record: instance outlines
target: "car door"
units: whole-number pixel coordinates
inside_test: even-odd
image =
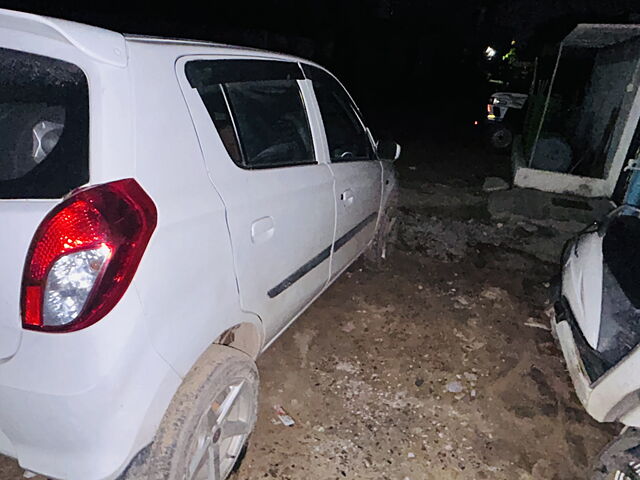
[[[306,77],[311,79],[317,104],[321,114],[326,141],[325,152],[335,179],[336,221],[336,231],[331,269],[332,278],[344,270],[367,246],[374,236],[381,202],[382,182],[382,167],[375,155],[370,136],[362,121],[360,113],[353,101],[342,85],[331,75],[322,69],[304,64],[303,68]]]
[[[311,92],[310,82],[304,79],[299,64],[275,60],[230,58],[224,59],[191,57],[178,63],[178,71],[185,96],[194,121],[212,183],[222,198],[226,208],[228,228],[231,238],[241,306],[245,310],[258,314],[263,321],[267,341],[274,338],[325,286],[329,280],[331,248],[335,225],[334,179],[328,165],[317,161],[319,122],[311,120],[306,108],[305,91]]]

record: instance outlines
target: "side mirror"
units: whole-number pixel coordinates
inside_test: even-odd
[[[398,159],[401,153],[401,146],[394,141],[388,140],[380,140],[377,145],[377,152],[379,159],[383,160],[392,161],[392,162]]]

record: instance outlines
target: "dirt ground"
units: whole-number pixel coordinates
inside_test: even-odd
[[[479,163],[477,151],[461,146],[440,151],[420,145],[409,145],[399,167],[403,188],[401,194],[401,228],[398,248],[381,271],[369,272],[356,265],[340,279],[260,358],[261,386],[260,415],[249,451],[235,479],[411,479],[555,479],[583,479],[588,463],[614,434],[616,426],[597,424],[584,413],[572,389],[560,353],[547,329],[548,282],[558,267],[548,260],[550,247],[559,249],[564,233],[544,222],[532,223],[522,219],[496,222],[487,214],[487,194],[480,188],[486,174],[506,175],[507,157],[487,156]],[[14,461],[0,460],[0,480],[19,478],[23,474]],[[273,405],[281,404],[297,423],[288,428],[276,420]]]
[[[525,323],[547,325],[548,280],[557,272],[557,265],[541,259],[558,255],[565,233],[544,222],[533,223],[520,219],[501,223],[492,221],[486,211],[487,195],[480,189],[486,173],[504,174],[505,157],[492,157],[477,165],[477,153],[461,147],[454,151],[425,153],[417,145],[409,148],[409,160],[399,165],[403,185],[399,249],[381,272],[364,272],[358,265],[336,282],[259,361],[262,382],[260,416],[250,450],[237,476],[238,480],[266,478],[289,479],[551,479],[583,479],[589,462],[613,435],[617,427],[598,424],[585,414],[573,391],[561,355],[548,331]],[[297,423],[287,428],[275,419],[273,405],[281,404]],[[419,162],[422,157],[439,157],[438,163]]]

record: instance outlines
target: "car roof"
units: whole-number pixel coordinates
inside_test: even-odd
[[[298,62],[315,65],[315,63],[303,58],[291,55],[250,47],[232,45],[202,40],[141,35],[133,34],[124,34],[124,38],[128,41],[152,44],[160,46],[184,47],[184,52],[215,54],[238,55],[249,55],[253,57],[258,57],[288,61]]]
[[[206,41],[130,34],[123,34],[98,27],[51,17],[0,8],[0,29],[26,32],[50,39],[60,40],[72,45],[98,61],[122,67],[127,66],[126,42],[134,42],[155,45],[159,47],[171,47],[179,50],[181,55],[203,54],[241,55],[304,63],[319,66],[312,62],[299,57],[248,47],[235,46]]]

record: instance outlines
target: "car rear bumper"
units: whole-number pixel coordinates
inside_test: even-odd
[[[84,330],[68,334],[53,334],[25,331],[21,347],[14,358],[0,366],[0,452],[18,459],[22,467],[52,478],[85,480],[114,479],[121,473],[138,451],[151,442],[168,404],[182,380],[156,352],[148,339],[137,300],[130,301],[136,295],[125,295],[124,302],[100,322]]]

